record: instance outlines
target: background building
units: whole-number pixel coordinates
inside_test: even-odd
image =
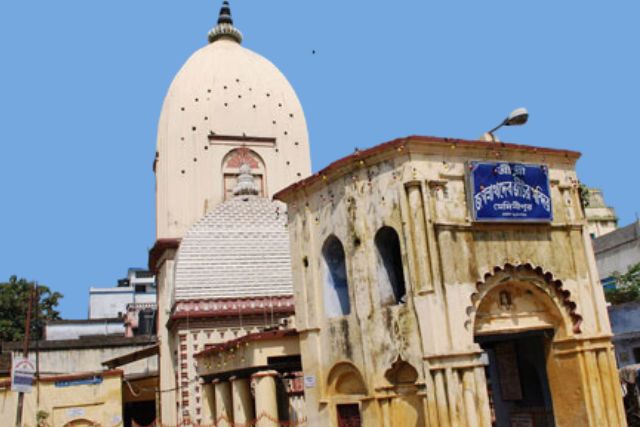
[[[94,287],[90,288],[89,307],[89,319],[121,318],[127,311],[127,304],[155,304],[156,298],[155,277],[153,273],[146,270],[135,268],[130,268],[126,278],[118,280],[117,287],[101,288]]]
[[[624,274],[634,265],[640,263],[640,221],[631,224],[596,238],[593,242],[600,280],[603,285],[610,288],[616,286],[615,274]],[[620,367],[640,362],[640,302],[628,302],[622,304],[612,305],[608,307],[614,338],[617,360]]]
[[[618,219],[614,209],[606,205],[602,191],[599,189],[589,188],[587,193],[588,195],[588,206],[585,207],[585,214],[587,221],[589,234],[594,239],[616,230],[618,223]]]
[[[48,376],[42,377],[34,384],[32,392],[25,394],[22,419],[23,425],[28,426],[42,425],[67,427],[74,426],[114,426],[123,425],[123,405],[121,394],[122,371],[108,371],[88,372],[76,374]],[[11,380],[2,380],[0,384],[0,408],[3,426],[15,426],[16,421],[17,393],[11,390]]]
[[[35,426],[35,414],[39,411],[47,412],[49,425],[122,425],[130,427],[134,421],[141,425],[149,425],[156,417],[156,392],[158,384],[158,348],[155,335],[156,313],[154,276],[150,272],[139,269],[129,269],[127,278],[119,280],[117,287],[100,289],[92,288],[90,300],[90,318],[77,320],[60,320],[47,322],[44,328],[44,340],[29,343],[29,358],[37,368],[39,379],[34,398],[31,394],[25,401],[25,423]],[[9,391],[10,384],[0,384],[0,413],[12,419],[15,415],[15,393]],[[2,343],[3,356],[21,357],[23,353],[23,342]]]
[[[640,262],[640,220],[602,236],[595,239],[593,243],[600,279],[604,285],[612,285],[613,275],[615,273],[625,274],[630,267]]]

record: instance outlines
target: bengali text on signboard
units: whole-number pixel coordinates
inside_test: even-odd
[[[469,162],[469,182],[471,189],[470,201],[474,221],[502,221],[549,222],[553,220],[548,168],[544,165],[539,165],[499,162]]]
[[[35,366],[33,362],[26,358],[18,357],[14,357],[12,361],[11,382],[11,390],[16,392],[29,393],[31,392],[35,373]]]

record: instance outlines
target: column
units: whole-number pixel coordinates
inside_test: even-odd
[[[215,408],[214,387],[212,383],[204,383],[201,385],[203,390],[202,417],[202,424],[207,425],[213,425],[214,423],[216,413]]]
[[[213,384],[215,405],[215,415],[214,420],[217,421],[216,427],[231,427],[234,420],[233,417],[233,409],[230,383],[225,381],[214,380]]]
[[[236,424],[244,425],[252,421],[255,417],[254,412],[254,408],[252,400],[250,382],[250,378],[243,378],[233,377],[230,378],[231,384],[231,389],[233,408],[233,419]]]
[[[432,262],[426,236],[426,225],[424,213],[424,206],[421,183],[420,181],[412,181],[405,184],[405,189],[407,193],[410,220],[411,224],[410,230],[412,243],[412,253],[415,265],[415,271],[413,275],[416,284],[418,292],[429,292],[433,291],[433,278],[429,267]]]
[[[255,382],[255,411],[257,419],[256,427],[278,427],[277,419],[279,421],[276,386],[276,378],[278,374],[276,371],[262,371],[253,375],[252,378]]]

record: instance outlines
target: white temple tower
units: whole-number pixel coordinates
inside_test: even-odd
[[[250,165],[262,195],[269,198],[277,191],[310,174],[310,158],[307,127],[303,111],[295,92],[283,74],[267,59],[241,46],[242,36],[233,25],[228,5],[224,5],[217,26],[209,32],[209,44],[195,52],[176,75],[166,96],[159,121],[156,158],[154,165],[157,187],[157,238],[180,238],[191,225],[222,201],[229,198],[241,163],[245,162]]]
[[[158,287],[158,325],[160,384],[160,420],[163,425],[176,425],[187,420],[209,423],[214,415],[205,403],[212,386],[198,377],[194,356],[205,348],[267,329],[294,313],[285,204],[270,200],[273,194],[310,174],[310,158],[307,127],[303,111],[295,92],[283,74],[267,59],[241,46],[242,35],[233,25],[229,4],[224,1],[217,25],[209,32],[209,44],[194,53],[175,77],[166,96],[159,122],[155,162],[157,238],[149,260],[150,268],[156,272]]]

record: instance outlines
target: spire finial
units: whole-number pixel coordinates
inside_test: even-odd
[[[236,184],[233,190],[233,196],[255,196],[259,195],[259,191],[255,182],[254,176],[251,171],[251,167],[246,163],[242,163],[239,169],[239,173]]]
[[[221,38],[228,38],[237,42],[238,43],[242,43],[242,34],[233,24],[229,2],[225,0],[222,5],[217,23],[217,25],[209,32],[208,37],[209,42],[212,43]]]

